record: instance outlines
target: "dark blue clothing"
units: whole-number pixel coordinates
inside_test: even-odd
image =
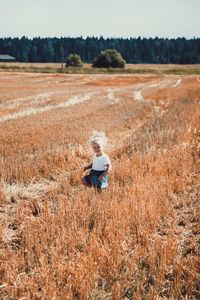
[[[101,181],[97,178],[106,171],[105,170],[99,171],[91,169],[90,173],[88,175],[84,176],[84,178],[88,184],[88,185],[97,187],[99,189],[106,188],[108,185],[107,180],[107,176],[103,176],[102,181]]]

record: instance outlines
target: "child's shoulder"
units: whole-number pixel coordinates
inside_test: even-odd
[[[102,156],[105,157],[109,157],[108,154],[107,155],[104,151]]]
[[[103,153],[103,159],[109,162],[110,162],[110,160],[109,156],[105,153]]]

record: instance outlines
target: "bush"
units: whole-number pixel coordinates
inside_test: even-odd
[[[68,67],[82,67],[83,65],[80,55],[76,54],[71,54],[66,58],[66,62],[65,66]]]
[[[121,53],[113,49],[106,49],[108,50],[101,51],[101,52],[95,61],[94,60],[93,67],[107,68],[111,67],[114,68],[124,68],[126,63],[124,59],[122,58]]]

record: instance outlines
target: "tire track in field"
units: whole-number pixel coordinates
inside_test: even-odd
[[[93,96],[102,95],[102,98],[107,100],[111,105],[119,103],[119,99],[120,98],[116,97],[116,92],[121,91],[121,88],[114,89],[110,88],[105,91],[101,89],[101,91],[97,90],[89,92],[84,92],[80,94],[76,94],[67,100],[60,102],[56,104],[45,105],[46,102],[49,101],[51,96],[59,94],[63,94],[67,93],[63,91],[54,92],[42,93],[35,96],[28,96],[30,97],[16,99],[16,101],[8,102],[4,104],[0,104],[0,108],[7,108],[11,109],[23,105],[29,105],[29,106],[38,104],[42,104],[46,106],[32,107],[18,111],[8,114],[0,116],[0,124],[7,121],[25,117],[42,113],[51,111],[57,109],[64,108],[85,102],[91,100]]]
[[[143,101],[145,100],[143,95],[143,91],[144,92],[150,89],[155,89],[153,90],[159,89],[163,89],[169,87],[170,89],[170,87],[174,88],[179,86],[181,84],[182,80],[183,79],[179,78],[174,82],[174,79],[176,78],[164,78],[163,80],[159,82],[155,81],[155,84],[154,82],[149,84],[143,83],[144,84],[139,84],[136,88],[134,92],[133,91],[134,99],[137,101]]]
[[[172,85],[173,88],[177,87],[181,84],[182,80],[183,79],[179,78],[176,83]]]
[[[26,97],[18,98],[14,100],[10,101],[5,102],[7,103],[2,103],[0,104],[0,108],[7,109],[14,109],[21,106],[22,105],[30,105],[41,104],[45,104],[49,99],[49,97],[54,96],[58,94],[61,94],[66,92],[58,91],[60,92],[47,92],[41,93],[34,95]]]
[[[82,103],[91,99],[91,97],[97,94],[96,90],[95,92],[90,92],[83,94],[76,95],[70,98],[66,101],[63,101],[57,104],[53,105],[48,105],[44,107],[38,107],[26,109],[21,111],[5,115],[1,116],[0,119],[0,123],[6,122],[7,121],[25,117],[42,113],[51,111],[57,109],[64,108],[78,104]]]

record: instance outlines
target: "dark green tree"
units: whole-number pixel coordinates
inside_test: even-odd
[[[113,49],[106,49],[108,50],[101,51],[101,52],[97,58],[94,62],[93,65],[93,67],[106,68],[111,68],[109,67],[116,68],[124,68],[126,63],[124,59],[123,59],[121,55],[117,50]]]
[[[68,67],[82,67],[83,65],[83,63],[82,63],[80,55],[76,54],[71,54],[66,58],[66,62],[65,66]]]

